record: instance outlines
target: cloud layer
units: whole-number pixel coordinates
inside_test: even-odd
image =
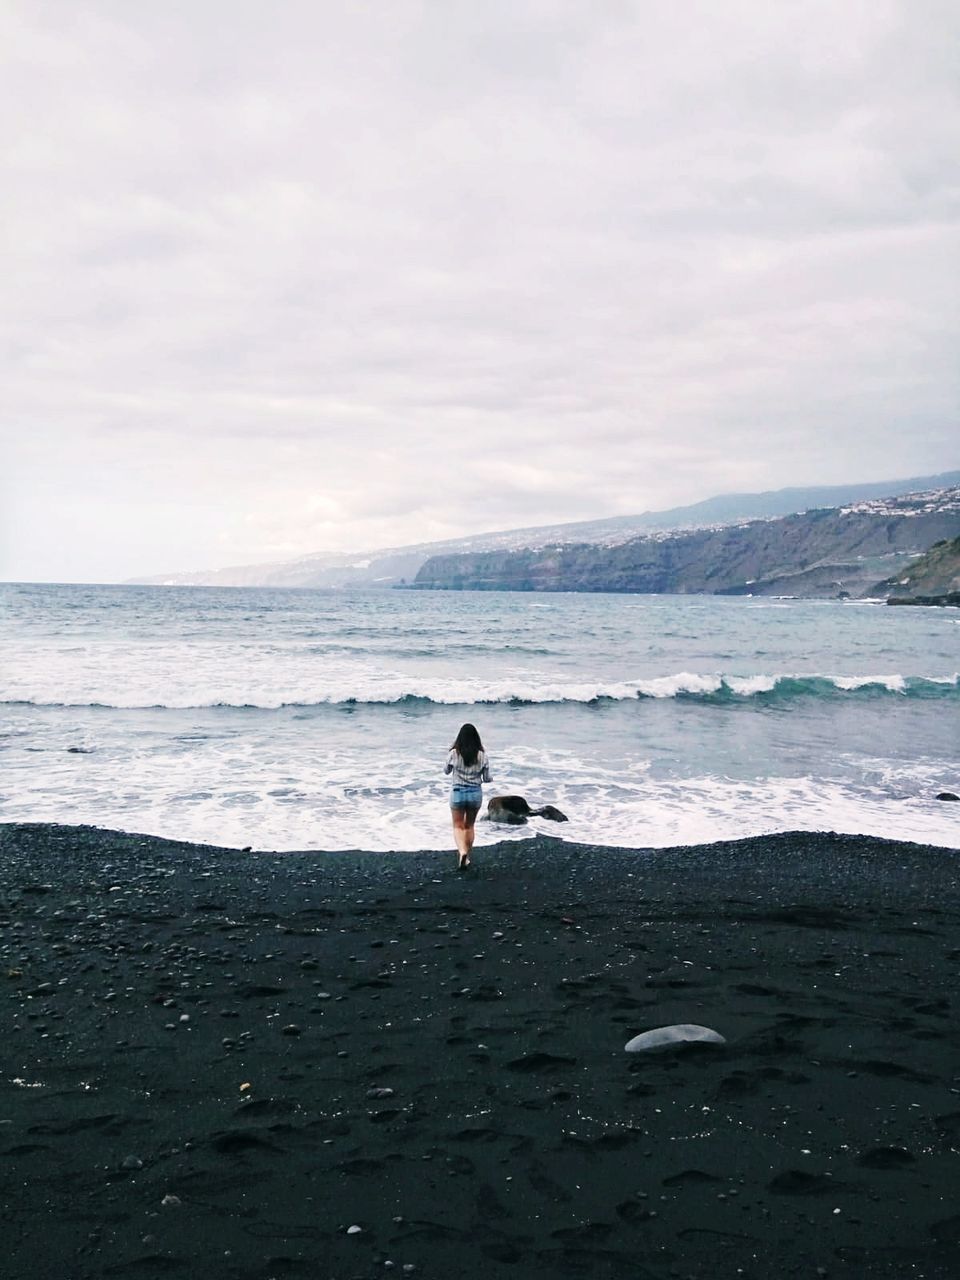
[[[140,5],[102,0],[76,7],[35,0],[0,10],[5,261],[1,577],[102,578],[416,541],[459,533],[660,508],[727,490],[890,477],[956,467],[958,187],[957,9],[949,3],[732,3],[382,2],[351,5],[227,0]]]

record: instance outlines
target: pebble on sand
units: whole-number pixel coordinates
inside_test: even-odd
[[[625,1052],[632,1053],[647,1052],[687,1043],[726,1044],[725,1038],[713,1029],[693,1024],[674,1024],[650,1030],[634,1037],[625,1045]]]

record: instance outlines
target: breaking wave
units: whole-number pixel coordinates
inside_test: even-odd
[[[528,679],[499,687],[478,683],[445,682],[424,690],[372,686],[368,691],[331,690],[295,696],[288,691],[212,691],[186,690],[172,697],[138,696],[133,692],[121,701],[106,696],[90,700],[48,700],[41,697],[0,698],[0,705],[113,710],[182,710],[212,708],[243,710],[273,710],[375,706],[597,704],[618,702],[673,699],[712,704],[745,704],[768,705],[806,700],[893,699],[960,700],[960,676],[905,676],[900,674],[843,676],[782,674],[741,676],[682,672],[677,674],[616,683],[586,682],[533,682]]]

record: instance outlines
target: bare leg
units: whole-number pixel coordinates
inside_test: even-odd
[[[464,829],[465,857],[467,863],[469,863],[472,850],[475,838],[475,826],[476,810],[469,811],[469,820]]]
[[[470,856],[474,844],[475,832],[475,822],[478,810],[474,808],[455,807],[451,809],[455,842],[458,853],[458,869],[470,864]]]
[[[468,855],[468,850],[466,844],[466,821],[469,810],[457,807],[451,809],[455,844],[458,852],[458,867],[462,866]]]

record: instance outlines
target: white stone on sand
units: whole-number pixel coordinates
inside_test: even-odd
[[[634,1037],[625,1045],[625,1051],[629,1053],[647,1052],[686,1043],[699,1043],[722,1044],[726,1043],[725,1037],[710,1028],[694,1024],[674,1024],[650,1030]]]

